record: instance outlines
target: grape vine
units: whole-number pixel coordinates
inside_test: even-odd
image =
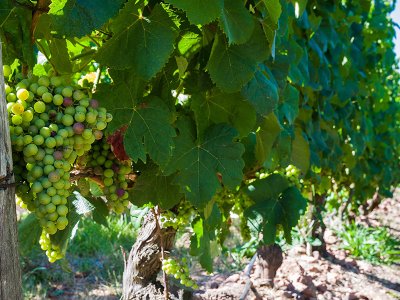
[[[36,214],[43,229],[41,244],[52,261],[61,257],[65,247],[52,243],[57,232],[66,232],[76,208],[76,189],[99,211],[122,213],[131,203],[138,206],[159,206],[162,226],[178,229],[190,226],[192,235],[190,251],[208,271],[212,270],[211,244],[216,241],[222,248],[232,212],[240,216],[243,235],[253,234],[260,244],[272,244],[281,229],[287,241],[291,241],[291,231],[311,202],[321,211],[327,202],[317,203],[316,199],[333,199],[354,212],[376,193],[388,197],[399,182],[400,107],[398,62],[393,51],[394,23],[389,16],[394,4],[390,1],[318,1],[314,0],[206,1],[186,0],[144,1],[105,1],[94,10],[88,1],[77,6],[73,0],[51,1],[47,8],[38,10],[38,3],[31,1],[25,6],[6,0],[0,15],[0,37],[5,44],[4,70],[16,179],[21,184],[17,188],[18,203]],[[172,261],[164,261],[164,270],[186,270]],[[180,275],[189,286],[194,286],[188,277]],[[80,81],[85,87],[75,86]],[[14,28],[21,28],[17,35]]]

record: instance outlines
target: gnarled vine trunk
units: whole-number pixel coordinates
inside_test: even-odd
[[[15,200],[15,190],[12,184],[14,178],[12,174],[13,167],[11,145],[5,96],[2,57],[1,40],[0,43],[0,300],[7,299],[17,300],[22,299],[21,280],[21,273],[19,261]]]
[[[160,229],[157,225],[154,215],[150,212],[145,218],[136,241],[131,250],[128,258],[125,262],[125,268],[123,276],[123,300],[142,299],[157,300],[165,299],[163,291],[163,286],[156,279],[158,274],[161,269],[161,244],[163,247],[164,251],[170,251],[173,247],[176,232],[173,228]],[[173,299],[173,295],[168,296]]]
[[[317,194],[313,197],[313,202],[309,208],[309,222],[312,226],[310,236],[310,238],[314,240],[317,239],[322,243],[319,246],[313,245],[309,242],[307,242],[306,249],[307,255],[311,256],[313,251],[318,251],[324,256],[327,252],[326,247],[326,243],[324,239],[325,229],[326,231],[326,226],[324,222],[323,223],[322,213],[324,209],[326,194],[321,195]]]

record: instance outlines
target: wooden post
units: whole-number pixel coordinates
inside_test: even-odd
[[[14,182],[11,144],[9,131],[8,116],[6,105],[2,57],[2,46],[0,40],[0,299],[18,300],[22,299],[22,293],[21,272],[19,260],[19,254],[17,232],[17,225],[15,199],[15,187],[9,184]]]

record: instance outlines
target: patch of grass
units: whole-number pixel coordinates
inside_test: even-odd
[[[108,227],[103,226],[95,222],[89,218],[85,218],[81,220],[74,239],[69,243],[66,258],[53,264],[49,263],[45,255],[37,243],[33,244],[30,251],[21,256],[23,272],[23,286],[25,299],[45,299],[47,295],[62,295],[65,290],[74,289],[74,285],[77,278],[83,279],[87,284],[98,283],[113,287],[113,289],[119,291],[121,288],[123,269],[123,259],[121,249],[121,245],[128,254],[135,241],[137,230],[130,216],[125,215],[117,216],[114,215],[107,218],[108,222]]]
[[[361,225],[353,223],[345,226],[343,230],[335,232],[342,241],[341,247],[345,250],[348,250],[352,256],[366,260],[376,264],[387,264],[400,263],[400,240],[394,238],[386,227],[368,227]]]

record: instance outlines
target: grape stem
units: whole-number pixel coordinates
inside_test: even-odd
[[[165,257],[164,248],[164,244],[163,235],[159,221],[159,215],[160,215],[158,206],[156,206],[157,211],[153,208],[151,208],[153,214],[155,219],[156,224],[156,228],[157,230],[160,234],[160,240],[161,256],[161,260],[164,261]],[[164,295],[166,300],[170,300],[169,299],[168,280],[166,272],[163,270],[164,291]]]

